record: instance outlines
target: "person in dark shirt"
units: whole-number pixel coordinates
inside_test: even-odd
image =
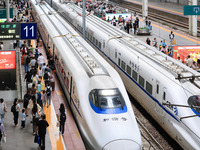
[[[50,60],[48,62],[49,68],[52,70],[56,69],[54,67],[54,61],[52,57],[50,57]]]
[[[46,120],[46,116],[44,113],[42,116],[42,120],[39,120],[37,124],[36,130],[36,134],[38,130],[38,134],[39,136],[40,142],[39,146],[43,149],[45,149],[45,141],[46,129],[49,125],[47,121]]]
[[[148,38],[147,37],[146,43],[149,45],[151,45],[151,40]]]
[[[27,89],[28,91],[28,84],[32,82],[31,76],[32,76],[30,72],[31,71],[27,71],[27,73],[25,77],[24,82],[26,79],[26,83]]]

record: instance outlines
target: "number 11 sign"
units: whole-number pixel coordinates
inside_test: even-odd
[[[37,37],[37,23],[22,23],[21,26],[21,39],[36,39]]]

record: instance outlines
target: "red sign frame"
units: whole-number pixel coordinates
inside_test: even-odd
[[[16,51],[0,51],[0,70],[9,69],[16,69]]]

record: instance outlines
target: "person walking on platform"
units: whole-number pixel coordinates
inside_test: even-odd
[[[25,76],[24,82],[26,79],[26,84],[27,90],[29,90],[28,85],[32,82],[31,75],[31,74],[28,70],[27,73]],[[30,86],[30,88],[31,88],[31,87]]]
[[[26,94],[24,95],[24,99],[23,108],[24,106],[26,116],[28,116],[28,108],[27,108],[30,100],[31,98],[30,91],[28,90]]]
[[[25,124],[26,118],[25,109],[22,109],[22,113],[20,114],[21,118],[21,129],[24,129],[25,128]]]
[[[1,145],[1,141],[3,136],[6,136],[4,127],[3,123],[0,122],[0,147]]]
[[[44,58],[42,54],[40,52],[38,59],[39,68],[40,66],[41,68],[44,62]]]
[[[47,108],[50,104],[51,106],[51,92],[52,90],[49,83],[46,88],[47,102]]]
[[[30,56],[28,56],[28,54],[25,55],[24,57],[26,57],[24,58],[26,60],[24,61],[24,70],[25,70],[25,73],[28,71],[29,71],[29,64],[31,60]],[[26,55],[27,55],[27,56]],[[25,58],[26,58],[26,59]]]
[[[18,100],[16,97],[13,104],[15,110],[13,111],[14,119],[14,125],[17,126],[18,124],[18,119],[20,110],[20,106],[18,102]]]
[[[36,134],[35,130],[36,132],[36,126],[38,122],[39,118],[39,112],[38,107],[36,101],[32,102],[34,103],[32,110],[31,114],[32,112],[32,115],[33,119],[32,117],[33,127],[33,134],[35,135]]]
[[[42,99],[44,107],[46,107],[46,102],[47,104],[46,99],[47,99],[46,96],[46,91],[44,90],[43,92]]]
[[[0,108],[1,122],[3,125],[4,121],[5,112],[7,112],[7,108],[5,103],[4,102],[3,98],[1,98],[0,101]]]
[[[59,110],[59,114],[60,118],[59,116],[60,121],[59,119],[60,125],[59,130],[62,135],[64,134],[64,130],[66,119],[66,115],[65,108],[63,103],[61,103],[60,106]]]
[[[175,36],[173,33],[173,31],[171,31],[170,35],[169,33],[170,44],[173,45],[173,41]]]
[[[46,120],[46,116],[44,113],[42,116],[42,120],[39,120],[37,124],[36,130],[36,134],[38,130],[38,132],[40,141],[39,147],[40,145],[41,149],[45,149],[45,141],[46,129],[49,125],[47,121]]]

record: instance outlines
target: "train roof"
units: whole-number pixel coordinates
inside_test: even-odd
[[[54,37],[52,38],[54,39],[62,37],[65,42],[71,50],[72,52],[78,59],[83,68],[85,68],[86,71],[89,76],[100,75],[107,75],[108,77],[108,73],[107,71],[101,63],[95,57],[97,56],[93,56],[90,52],[91,47],[84,41],[83,40],[74,30],[74,29],[67,24],[52,8],[44,3],[43,4],[39,4],[40,9],[44,12],[42,14],[40,11],[39,15],[44,17],[44,16],[48,18],[49,19],[49,23],[48,26],[52,26],[49,29],[49,34]],[[56,29],[57,33],[56,34],[54,30],[51,29]]]

